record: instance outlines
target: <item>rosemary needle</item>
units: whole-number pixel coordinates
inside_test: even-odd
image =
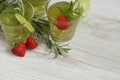
[[[71,49],[67,47],[67,44],[63,44],[58,42],[56,38],[51,34],[50,30],[50,26],[48,21],[43,19],[35,19],[34,17],[33,22],[33,23],[35,30],[36,34],[41,38],[45,40],[47,46],[50,50],[50,53],[53,53],[51,52],[55,53],[55,57],[53,58],[55,58],[59,55],[66,55],[67,54],[70,49],[71,51]]]

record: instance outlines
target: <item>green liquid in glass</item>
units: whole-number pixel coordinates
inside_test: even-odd
[[[48,12],[48,18],[50,22],[51,29],[51,33],[57,38],[59,42],[65,42],[71,40],[74,35],[75,31],[76,31],[77,25],[79,21],[79,16],[74,15],[71,13],[69,13],[67,12],[69,8],[70,4],[71,3],[65,2],[59,2],[54,4],[49,8],[47,14]],[[70,22],[70,27],[68,29],[64,30],[62,30],[58,29],[56,25],[54,24],[57,22],[57,18],[62,15],[67,15],[65,14],[70,14],[71,19]],[[62,13],[61,11],[62,9]]]
[[[0,15],[0,24],[3,31],[8,42],[11,46],[13,46],[18,43],[23,42],[25,42],[27,37],[28,37],[30,33],[27,28],[24,27],[22,23],[21,25],[17,19],[16,20],[15,14],[18,13],[20,14],[20,11],[16,9],[14,8],[16,7],[12,7],[5,9]],[[30,21],[33,16],[33,10],[31,6],[29,5],[31,4],[25,3],[24,2],[24,7],[25,11],[24,18],[25,16],[26,20]]]
[[[44,17],[43,16],[45,13],[45,6],[48,1],[49,0],[23,0],[24,2],[31,3],[34,9],[34,15],[38,18]]]
[[[23,26],[22,25],[16,26],[11,26],[3,24],[2,25],[1,23],[2,29],[4,32],[4,34],[8,42],[11,46],[13,46],[18,43],[23,42],[25,42],[27,37],[29,36],[29,32],[28,29],[27,29]]]

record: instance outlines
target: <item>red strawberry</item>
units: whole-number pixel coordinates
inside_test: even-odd
[[[19,56],[24,57],[25,55],[26,47],[24,43],[22,42],[18,44],[17,44],[11,49],[14,54]]]
[[[38,44],[37,43],[33,37],[31,36],[30,35],[27,39],[26,44],[25,42],[26,48],[27,48],[31,49],[36,48]]]
[[[59,16],[57,19],[57,23],[56,26],[59,28],[57,29],[64,30],[68,28],[69,28],[70,24],[68,19],[67,16],[61,15],[63,16]]]

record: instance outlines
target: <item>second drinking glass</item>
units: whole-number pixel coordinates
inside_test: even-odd
[[[52,35],[56,37],[59,42],[66,42],[70,40],[71,40],[75,33],[77,26],[78,22],[79,24],[81,13],[82,15],[83,10],[81,6],[80,5],[79,0],[55,0],[57,1],[53,0],[49,0],[51,1],[47,4],[47,15],[50,23],[50,27]]]

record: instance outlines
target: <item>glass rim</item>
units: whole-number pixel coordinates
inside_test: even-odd
[[[54,17],[49,16],[48,11],[50,6],[47,5],[49,5],[51,0],[49,0],[46,5],[46,15],[49,20],[50,17],[50,20],[57,22],[57,19],[53,18]],[[67,21],[72,22],[79,20],[80,20],[80,15],[74,19],[70,20]],[[59,1],[57,2],[61,2],[63,1]],[[63,22],[65,21],[61,21],[59,22]],[[63,16],[65,16],[64,14]],[[66,0],[65,1],[66,3]],[[71,1],[72,1],[73,0],[71,0]],[[54,2],[54,4],[55,4],[55,3]],[[53,5],[53,4],[52,3],[52,5]]]

